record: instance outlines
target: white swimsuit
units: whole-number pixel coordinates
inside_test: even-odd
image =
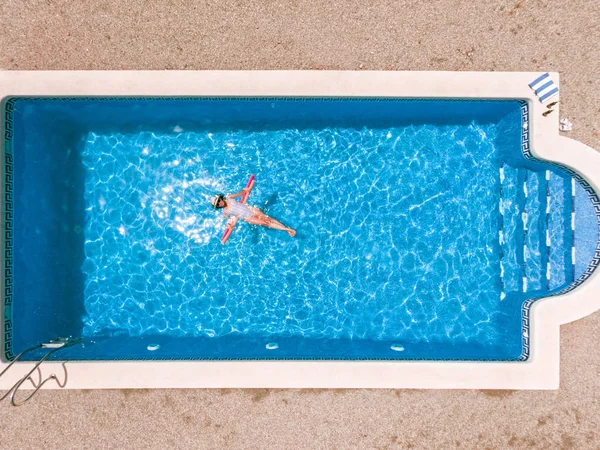
[[[240,203],[236,201],[228,199],[227,202],[227,207],[223,210],[228,214],[236,216],[241,219],[252,217],[254,214],[249,206],[245,204]]]

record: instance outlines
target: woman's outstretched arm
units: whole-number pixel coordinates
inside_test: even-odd
[[[235,194],[231,194],[227,195],[227,198],[232,198],[230,199],[236,198],[244,194],[247,190],[247,188],[244,188],[239,192]]]

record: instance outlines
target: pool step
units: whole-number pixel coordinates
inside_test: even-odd
[[[523,291],[538,291],[546,288],[546,266],[547,255],[546,234],[547,227],[546,208],[546,180],[543,173],[538,172],[526,171],[523,187],[525,198],[523,217],[524,239],[524,259],[525,285]]]
[[[571,220],[571,213],[570,208],[564,206],[571,206],[570,189],[571,191],[570,181],[551,172],[549,175],[548,212],[547,210],[549,220],[547,241],[549,249],[548,274],[549,283],[548,288],[552,290],[564,285],[568,279],[568,267],[571,262],[571,243],[568,239],[572,239]]]
[[[533,171],[504,165],[500,170],[501,191],[500,210],[502,216],[500,236],[501,252],[501,274],[504,292],[503,297],[509,293],[542,293],[559,288],[572,281],[572,253],[573,231],[571,227],[571,216],[574,202],[571,198],[571,179],[551,171]]]
[[[502,251],[501,266],[501,275],[503,279],[505,292],[516,292],[522,290],[523,277],[522,266],[522,247],[515,244],[523,241],[523,229],[521,219],[523,208],[524,197],[519,178],[519,173],[518,169],[505,165],[500,171],[501,189],[500,208],[500,212],[502,216],[502,222],[499,239]],[[525,176],[523,172],[521,179]]]

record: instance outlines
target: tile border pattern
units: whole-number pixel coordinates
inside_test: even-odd
[[[12,312],[13,290],[13,177],[13,156],[12,149],[13,127],[14,99],[9,99],[4,106],[5,117],[4,124],[4,203],[3,207],[4,215],[4,272],[3,276],[4,286],[4,315],[3,319],[4,333],[4,355],[7,360],[12,360],[14,356],[12,348]]]

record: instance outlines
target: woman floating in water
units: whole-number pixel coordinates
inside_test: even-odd
[[[265,226],[274,229],[286,231],[293,237],[297,232],[292,229],[285,226],[278,221],[266,215],[257,208],[232,200],[238,197],[249,191],[249,188],[245,188],[236,194],[225,196],[221,194],[216,195],[212,200],[212,204],[215,209],[221,209],[225,217],[229,222],[230,216],[234,216],[251,224]]]

